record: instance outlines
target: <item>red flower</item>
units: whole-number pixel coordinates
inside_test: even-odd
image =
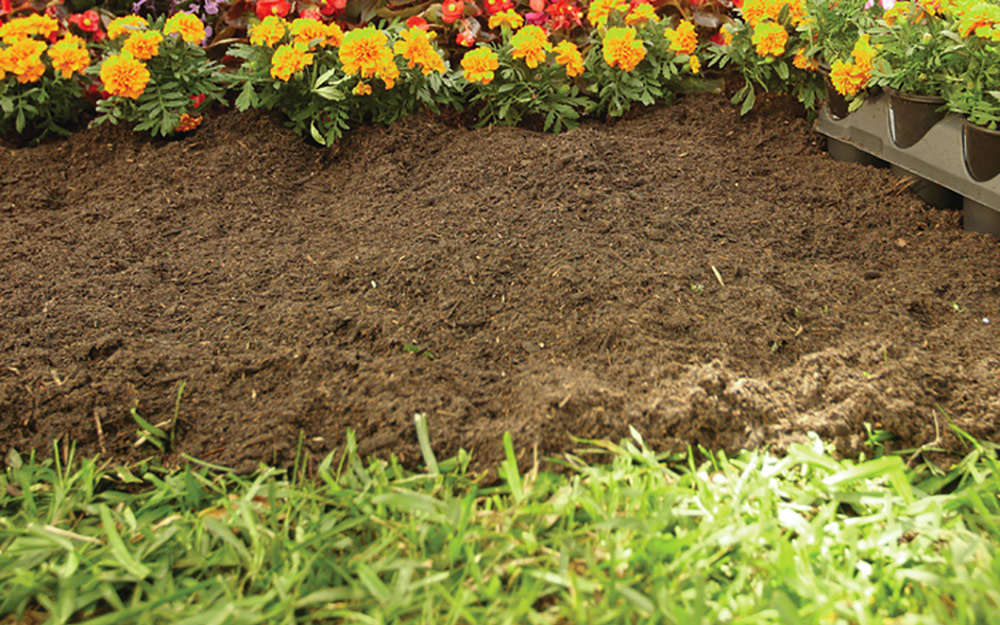
[[[406,22],[407,28],[417,29],[425,31],[429,30],[428,29],[428,24],[427,20],[422,17],[418,15],[416,15],[409,18]]]
[[[709,38],[710,41],[718,45],[726,45],[723,35],[722,29],[721,27],[718,31]]]
[[[82,31],[88,33],[95,33],[100,28],[100,18],[97,12],[93,10],[88,10],[82,13],[71,14],[68,19],[70,23],[76,26]]]
[[[465,3],[464,0],[445,0],[442,6],[442,19],[444,23],[449,24],[453,23],[463,15],[465,7]]]
[[[473,34],[471,30],[464,30],[459,32],[456,38],[456,42],[460,45],[467,47],[471,47],[475,45],[476,39],[475,35]]]
[[[326,0],[326,2],[320,11],[325,16],[331,16],[343,13],[346,8],[347,0]]]
[[[581,9],[573,3],[573,0],[558,0],[555,2],[551,3],[545,7],[545,11],[551,16],[548,26],[551,30],[568,29],[582,25]]]
[[[256,14],[258,18],[262,20],[268,16],[273,15],[280,17],[284,17],[289,13],[291,6],[287,0],[258,0],[256,6]]]
[[[196,110],[202,106],[206,99],[206,95],[203,93],[199,94],[190,96],[190,101],[191,99],[193,109]]]
[[[486,9],[489,15],[493,15],[497,13],[502,12],[514,8],[514,3],[510,0],[485,0]]]
[[[322,22],[323,21],[321,12],[315,8],[310,8],[300,12],[299,17],[303,19],[310,19]]]

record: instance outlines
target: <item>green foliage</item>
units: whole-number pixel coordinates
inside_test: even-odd
[[[291,474],[265,467],[251,477],[197,462],[169,472],[147,462],[115,468],[91,459],[76,459],[71,448],[58,448],[48,461],[8,454],[0,493],[0,616],[49,615],[50,621],[98,623],[513,623],[968,623],[990,623],[1000,599],[1000,566],[995,555],[1000,536],[1000,469],[995,446],[968,438],[969,454],[947,470],[928,463],[910,468],[894,454],[860,462],[834,459],[819,441],[792,446],[782,458],[759,452],[709,455],[707,462],[649,451],[638,434],[622,442],[580,441],[581,451],[563,457],[560,475],[518,462],[510,436],[505,437],[499,485],[488,486],[468,471],[469,454],[436,461],[422,416],[416,425],[428,473],[409,473],[393,459],[362,462],[350,432],[343,453],[316,462],[302,456]]]
[[[80,115],[88,106],[84,98],[82,85],[76,77],[66,79],[54,74],[48,67],[40,80],[32,83],[21,84],[11,75],[0,81],[0,134],[10,137],[19,137],[24,143],[35,144],[51,135],[66,136],[77,123]]]
[[[965,40],[952,30],[950,21],[943,16],[929,16],[918,3],[914,3],[898,13],[892,21],[880,20],[878,27],[872,30],[871,41],[878,51],[872,70],[873,85],[888,87],[910,94],[938,96],[951,90],[965,69]]]

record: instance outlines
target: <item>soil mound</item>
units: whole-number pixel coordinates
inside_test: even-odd
[[[990,237],[960,230],[960,213],[932,209],[906,191],[887,171],[833,162],[807,121],[781,102],[741,119],[722,96],[691,96],[609,126],[594,121],[556,137],[508,127],[471,131],[432,117],[412,117],[389,129],[360,129],[331,149],[312,148],[267,115],[226,113],[183,140],[159,143],[121,128],[99,127],[40,148],[0,151],[0,449],[45,448],[60,435],[79,441],[82,451],[124,460],[138,455],[133,408],[154,424],[172,418],[181,382],[176,451],[242,469],[292,462],[300,430],[310,451],[321,454],[342,444],[346,427],[356,429],[363,451],[419,462],[412,415],[428,413],[432,440],[442,458],[464,446],[482,462],[499,458],[501,434],[510,430],[521,449],[553,454],[574,448],[569,436],[618,438],[633,424],[656,447],[736,448],[768,442],[779,446],[815,430],[849,453],[859,450],[866,421],[897,435],[895,446],[961,448],[944,415],[977,437],[1000,441],[1000,245]]]

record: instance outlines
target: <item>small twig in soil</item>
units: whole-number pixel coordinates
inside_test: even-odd
[[[722,278],[720,273],[714,265],[711,265],[710,267],[716,278],[722,287],[725,287],[725,285]]]
[[[95,408],[93,414],[99,446],[102,455],[106,455],[105,440],[98,408]]]
[[[908,468],[912,468],[916,459],[926,450],[940,444],[941,443],[941,439],[938,416],[936,412],[932,413],[934,418],[935,432],[935,439],[920,446],[911,456],[907,461],[906,465]]]

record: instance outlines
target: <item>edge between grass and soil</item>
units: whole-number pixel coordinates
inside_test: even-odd
[[[619,443],[579,439],[579,451],[539,464],[519,471],[510,434],[504,436],[506,455],[494,484],[469,471],[470,453],[437,461],[427,435],[426,416],[416,415],[417,430],[426,469],[409,472],[394,459],[361,459],[353,433],[341,454],[330,454],[314,466],[301,452],[291,472],[263,466],[249,477],[193,458],[182,469],[164,469],[155,457],[129,466],[113,466],[96,458],[76,458],[70,446],[46,459],[9,452],[0,483],[0,623],[372,623],[987,623],[1000,604],[1000,521],[998,445],[977,441],[955,428],[967,443],[967,455],[947,469],[919,456],[884,455],[878,431],[869,440],[873,458],[838,459],[817,436],[779,457],[762,448],[729,456],[691,450],[685,455],[659,454],[648,448],[637,431]]]

